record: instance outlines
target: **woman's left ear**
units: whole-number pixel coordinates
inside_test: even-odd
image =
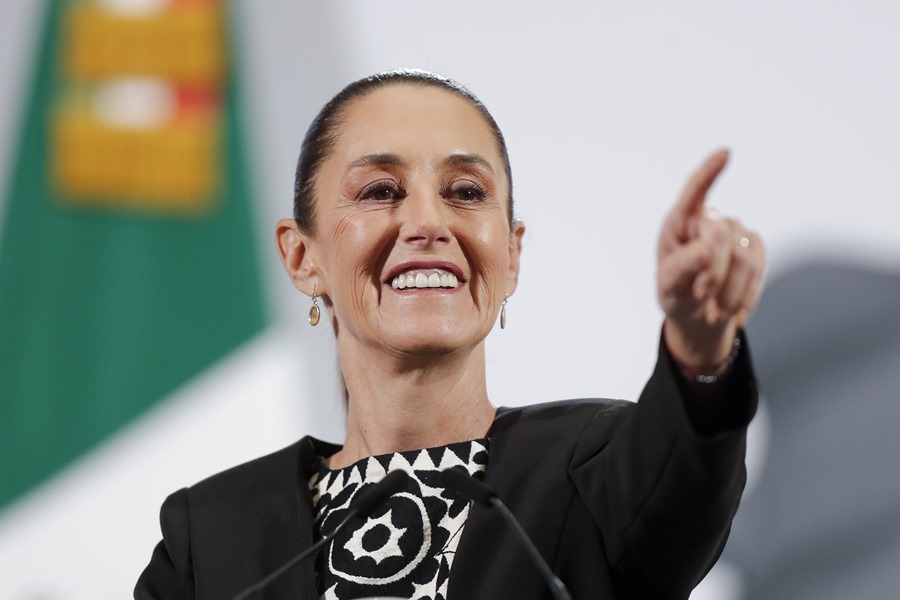
[[[318,295],[325,293],[322,271],[315,256],[313,238],[303,233],[294,219],[285,218],[279,220],[276,226],[276,245],[285,270],[296,288],[305,294],[312,296],[314,292]]]
[[[520,267],[520,259],[522,248],[522,242],[525,231],[525,223],[521,220],[517,219],[513,222],[509,243],[509,269],[507,293],[510,297],[514,292],[517,286]]]

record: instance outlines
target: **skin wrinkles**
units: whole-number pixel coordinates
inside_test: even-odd
[[[504,254],[508,253],[506,239],[509,233],[505,211],[496,198],[497,185],[492,176],[497,170],[490,162],[500,162],[493,139],[482,125],[480,115],[470,110],[466,103],[442,92],[437,92],[473,116],[482,139],[476,147],[459,145],[467,139],[438,133],[436,143],[429,143],[434,137],[414,136],[403,152],[395,146],[388,151],[375,147],[354,127],[353,110],[366,105],[371,96],[353,104],[344,119],[344,137],[337,142],[333,158],[325,163],[319,187],[319,212],[325,211],[328,196],[326,178],[336,183],[340,189],[339,218],[327,234],[337,248],[370,246],[369,258],[357,264],[345,293],[335,288],[336,315],[341,321],[359,320],[360,328],[344,322],[344,330],[364,337],[363,328],[383,329],[385,324],[367,300],[367,296],[374,297],[376,307],[395,292],[383,289],[384,266],[408,260],[449,259],[463,269],[474,309],[495,312],[505,293],[489,291],[503,283],[490,273],[503,266],[503,261],[496,261],[483,247],[491,244],[497,249],[497,222],[503,222]],[[487,194],[483,200],[469,204],[441,198],[441,192],[463,176]],[[390,201],[358,201],[359,194],[370,184],[382,179],[394,182],[407,196]],[[447,337],[460,333],[462,319],[439,300],[431,313],[451,317],[443,323],[443,332]],[[394,260],[390,259],[404,236],[415,240]],[[393,298],[394,303],[408,311],[418,299]],[[400,350],[406,345],[391,342],[386,346]],[[486,334],[496,317],[492,316],[482,335]],[[341,313],[354,313],[356,319],[348,319]],[[470,247],[473,242],[483,249],[479,252]],[[362,129],[374,129],[371,120]],[[387,340],[379,335],[376,346]],[[486,300],[492,295],[500,297],[492,302]],[[427,343],[417,351],[425,351],[431,344]],[[484,219],[493,212],[495,219]],[[460,227],[466,235],[458,235]],[[346,135],[351,128],[354,136]]]
[[[449,197],[446,201],[452,201],[455,194],[465,191],[472,191],[467,184],[471,184],[483,197],[477,201],[467,202],[463,200],[458,201],[459,206],[475,210],[483,208],[485,204],[496,202],[494,181],[495,173],[491,164],[484,158],[476,154],[454,151],[440,161],[435,161],[433,153],[429,153],[425,161],[428,172],[445,180],[440,187],[441,194]],[[343,194],[342,199],[344,205],[361,202],[369,202],[365,196],[371,187],[377,187],[382,183],[392,183],[387,188],[396,188],[396,192],[402,197],[407,193],[405,182],[411,177],[417,177],[421,170],[412,165],[399,155],[391,153],[378,153],[363,156],[353,161],[349,166],[346,174],[342,179]],[[378,203],[376,199],[370,203]]]
[[[400,182],[398,188],[405,188],[404,181],[416,179],[418,169],[413,168],[408,161],[395,154],[382,153],[363,156],[351,163],[344,178],[342,197],[340,208],[345,211],[331,237],[355,239],[358,244],[371,234],[361,229],[354,229],[360,224],[352,222],[355,212],[396,211],[405,199],[369,203],[355,199],[372,184],[388,178]],[[451,182],[467,176],[485,194],[485,198],[470,204],[461,204],[454,209],[477,212],[495,211],[498,205],[495,201],[493,192],[496,186],[487,176],[485,172],[492,174],[493,170],[485,159],[473,154],[452,154],[440,162],[441,169],[449,171],[444,174],[429,167],[428,172],[434,172],[442,193],[451,193]],[[377,274],[387,272],[385,265],[396,244],[393,240],[399,235],[396,227],[384,229],[383,235],[391,240],[391,244],[385,244],[381,254],[373,256],[373,260],[362,264],[356,276],[363,279],[365,272],[371,273],[370,282],[377,290],[379,302],[384,291]],[[482,271],[489,272],[502,266],[490,261],[487,269],[478,269],[476,256],[467,248],[468,242],[464,239],[456,238],[467,264],[475,265],[475,271],[465,273],[465,280],[483,282]],[[491,223],[474,214],[471,219],[476,228],[474,236],[481,244],[488,245],[492,243],[492,230]],[[473,288],[473,298],[477,308],[490,309],[481,299],[490,297],[489,291],[481,287]],[[412,196],[432,194],[428,186],[434,184],[424,184],[422,191]],[[364,315],[369,315],[357,302],[353,309]],[[454,216],[451,209],[443,218],[450,222]],[[350,300],[355,301],[360,297],[355,293],[350,295]],[[427,162],[431,164],[435,162],[429,158]]]
[[[375,290],[379,304],[385,292],[380,275],[386,271],[385,266],[396,246],[396,238],[400,237],[404,216],[399,213],[406,202],[425,203],[433,218],[445,224],[447,231],[445,235],[458,245],[464,260],[455,260],[464,271],[469,284],[475,309],[496,314],[502,301],[489,291],[498,284],[488,281],[486,274],[502,268],[502,261],[495,261],[491,255],[481,257],[469,247],[468,236],[455,236],[451,230],[457,227],[461,218],[465,220],[479,246],[495,245],[496,223],[484,218],[484,213],[504,213],[503,206],[496,198],[497,185],[492,177],[495,171],[488,160],[475,153],[458,151],[446,152],[447,156],[436,160],[434,156],[442,152],[429,151],[417,162],[395,153],[384,152],[365,154],[351,161],[340,178],[341,197],[338,208],[342,215],[331,235],[332,243],[338,248],[350,238],[355,246],[370,242],[379,232],[373,221],[366,221],[373,231],[354,219],[361,213],[379,213],[384,222],[383,239],[392,243],[384,243],[381,252],[372,255],[372,260],[360,264],[352,280],[365,281]],[[452,186],[459,183],[460,178],[470,181],[485,194],[484,198],[471,203],[458,202],[452,199],[436,200],[436,193],[452,195]],[[399,199],[380,201],[359,199],[366,187],[383,180],[389,180],[397,184]],[[372,312],[367,310],[361,300],[367,286],[356,286],[337,305],[350,302],[354,313],[361,315],[367,325],[371,325]],[[460,328],[451,320],[445,330],[451,334]],[[425,254],[424,258],[445,258],[438,252],[434,257]],[[419,347],[418,352],[426,352],[426,347]],[[510,235],[508,227],[504,227],[505,235]],[[509,220],[503,215],[504,224]]]

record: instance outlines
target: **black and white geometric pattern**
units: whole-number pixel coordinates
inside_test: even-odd
[[[379,481],[389,472],[402,469],[410,475],[407,487],[389,498],[366,518],[350,524],[317,558],[316,573],[320,599],[331,600],[381,596],[445,600],[450,569],[458,542],[468,514],[469,502],[442,487],[438,478],[440,471],[454,467],[464,467],[473,476],[483,479],[488,457],[488,440],[482,439],[435,448],[370,457],[343,469],[330,470],[321,461],[309,481],[315,508],[315,533],[317,540],[334,530],[343,519],[354,496]]]

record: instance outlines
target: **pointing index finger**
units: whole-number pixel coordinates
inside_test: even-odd
[[[699,213],[703,205],[709,190],[728,162],[729,150],[723,148],[712,153],[696,171],[690,177],[674,209],[683,216],[687,217]]]

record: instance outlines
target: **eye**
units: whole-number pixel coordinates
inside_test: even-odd
[[[444,197],[450,199],[456,200],[465,203],[476,203],[484,201],[486,197],[486,192],[478,185],[470,181],[457,181],[450,185],[444,192]]]
[[[395,180],[379,180],[366,186],[357,197],[358,201],[381,202],[387,202],[402,199],[406,196],[406,193]]]

